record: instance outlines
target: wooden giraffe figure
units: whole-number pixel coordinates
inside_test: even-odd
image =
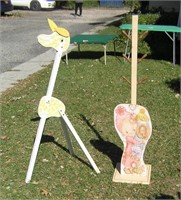
[[[100,172],[94,161],[86,148],[80,138],[76,131],[69,120],[65,113],[65,107],[64,103],[57,99],[53,97],[52,96],[55,83],[62,55],[62,53],[66,51],[68,49],[70,42],[70,36],[69,32],[65,29],[61,27],[58,27],[52,20],[48,19],[48,23],[52,32],[52,34],[48,35],[42,34],[38,36],[38,40],[41,45],[45,47],[51,47],[55,49],[56,53],[52,70],[50,78],[46,95],[42,97],[39,103],[38,109],[38,113],[40,117],[40,120],[35,140],[30,160],[26,177],[25,182],[28,183],[32,180],[31,179],[36,159],[44,128],[45,124],[47,118],[54,117],[59,117],[61,120],[64,133],[69,149],[71,155],[73,155],[73,150],[69,135],[68,136],[67,127],[68,127],[71,132],[74,136],[83,151],[94,169],[97,173],[101,173]]]
[[[118,104],[114,110],[114,120],[115,128],[118,134],[124,145],[124,149],[123,154],[121,159],[121,163],[118,163],[113,177],[114,182],[138,183],[145,184],[150,184],[151,169],[151,165],[146,165],[143,158],[146,146],[151,136],[152,132],[152,126],[150,116],[146,108],[140,105],[137,105],[137,57],[138,35],[138,15],[132,15],[132,58],[131,67],[131,104]]]

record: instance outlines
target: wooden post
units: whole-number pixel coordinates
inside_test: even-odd
[[[132,53],[131,62],[132,66],[131,73],[131,102],[132,106],[136,106],[137,100],[137,54],[138,38],[138,15],[133,15],[132,20]]]

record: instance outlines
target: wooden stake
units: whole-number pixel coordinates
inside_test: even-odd
[[[131,69],[132,67],[131,74],[131,104],[134,106],[136,106],[137,100],[137,53],[138,37],[138,15],[133,15],[132,20],[132,54]]]

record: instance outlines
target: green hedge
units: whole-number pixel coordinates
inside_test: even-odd
[[[73,0],[57,0],[56,3],[56,7],[62,8],[73,9],[74,9],[74,7],[75,1]],[[99,5],[99,1],[97,0],[93,0],[95,1],[87,0],[89,1],[84,0],[83,5],[84,8],[98,7]]]
[[[147,14],[139,14],[139,24],[155,24],[158,19],[159,19],[161,15],[159,14],[153,14],[149,13]],[[132,13],[128,13],[130,14],[126,14],[121,22],[124,24],[125,23],[131,23],[132,19]]]
[[[154,32],[150,32],[148,36],[147,36],[145,40],[140,40],[139,43],[138,47],[138,51],[140,54],[144,54],[146,53],[149,55],[154,54],[157,55],[161,53],[159,52],[163,52],[162,48],[168,48],[165,46],[166,44],[170,45],[168,46],[169,50],[171,47],[170,42],[168,42],[166,41],[170,39],[167,36],[162,33]],[[179,14],[175,12],[171,12],[165,13],[167,12],[156,12],[158,13],[154,13],[138,14],[139,18],[139,24],[150,24],[169,25],[177,25],[178,15]],[[121,24],[131,23],[132,19],[132,13],[128,13],[123,16],[123,18],[120,23]],[[122,33],[120,36],[120,39],[121,43],[125,43],[125,37]],[[138,35],[140,36],[143,32],[144,31],[139,31]],[[154,47],[155,44],[154,44],[156,41],[157,45]],[[160,37],[159,34],[162,34]],[[158,42],[159,43],[161,44],[159,46]],[[153,54],[153,49],[154,49],[154,53]],[[131,49],[128,50],[131,51]],[[158,39],[159,36],[159,41]]]

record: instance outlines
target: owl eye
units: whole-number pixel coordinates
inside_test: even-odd
[[[63,42],[63,39],[60,41]]]

